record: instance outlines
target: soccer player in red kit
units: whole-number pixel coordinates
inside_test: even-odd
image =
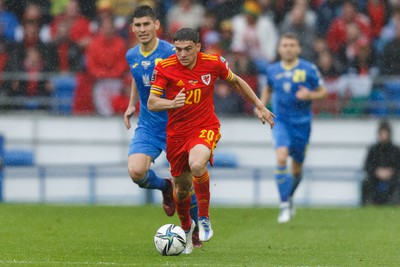
[[[220,123],[214,111],[213,94],[215,81],[219,78],[228,81],[235,90],[254,103],[256,107],[256,114],[263,123],[268,122],[272,128],[274,124],[274,116],[263,104],[246,82],[231,71],[225,59],[221,56],[201,53],[198,32],[190,28],[183,28],[175,33],[173,43],[177,53],[160,62],[153,71],[148,107],[152,111],[168,110],[167,139],[167,147],[166,154],[171,167],[171,173],[175,184],[174,196],[181,225],[187,236],[187,243],[184,253],[188,254],[192,252],[193,247],[191,236],[195,226],[190,217],[190,189],[193,183],[199,207],[199,236],[201,241],[209,241],[213,235],[213,231],[211,227],[209,211],[210,194],[209,189],[209,181],[210,177],[207,168],[207,162],[213,163],[213,152],[220,137]]]

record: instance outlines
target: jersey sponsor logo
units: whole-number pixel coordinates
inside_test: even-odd
[[[203,75],[201,76],[201,80],[202,80],[204,84],[209,85],[211,81],[211,74],[205,74],[207,75]]]
[[[141,65],[144,69],[147,69],[151,64],[151,62],[149,61],[143,61],[142,60]]]
[[[133,69],[137,67],[138,65],[138,63],[136,63],[131,66],[132,68]]]
[[[181,80],[180,80],[175,84],[178,86],[185,86],[185,83]]]

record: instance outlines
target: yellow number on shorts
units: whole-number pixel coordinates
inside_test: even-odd
[[[211,141],[214,139],[214,135],[215,135],[214,131],[210,130],[201,130],[201,133],[199,137],[202,138],[206,138]]]

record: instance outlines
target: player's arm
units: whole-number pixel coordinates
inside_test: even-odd
[[[147,105],[148,109],[152,111],[162,111],[171,109],[175,109],[181,107],[185,104],[186,99],[186,95],[184,91],[185,90],[184,88],[176,95],[174,99],[170,100],[168,99],[162,98],[162,94],[156,93],[157,89],[152,87],[148,100]]]
[[[268,106],[267,105],[269,102],[271,98],[272,92],[272,88],[268,85],[264,87],[261,92],[260,99],[264,106]]]
[[[299,90],[296,93],[296,98],[300,100],[309,101],[315,100],[322,99],[326,98],[327,94],[327,89],[323,86],[318,87],[317,89],[312,91],[307,88],[303,86],[299,86]]]
[[[136,83],[134,78],[133,77],[131,84],[131,91],[129,104],[126,111],[125,110],[124,118],[124,122],[127,129],[129,129],[131,128],[130,119],[131,117],[134,113],[136,109],[136,104],[137,104],[139,99],[138,96],[138,92]]]
[[[265,106],[250,87],[243,79],[236,75],[233,75],[233,77],[229,82],[234,89],[242,95],[249,100],[255,105],[256,113],[258,117],[264,125],[266,121],[270,124],[271,128],[274,126],[274,119],[275,115],[266,108]]]

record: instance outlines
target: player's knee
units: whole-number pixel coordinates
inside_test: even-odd
[[[287,156],[284,154],[278,154],[277,157],[277,163],[279,166],[283,166],[286,165],[287,161]]]
[[[191,171],[194,176],[201,176],[206,170],[206,165],[205,165],[200,162],[193,162],[190,166]]]
[[[133,182],[135,182],[135,183],[143,178],[147,172],[147,170],[143,168],[138,168],[131,166],[129,166],[128,169],[129,174]]]

